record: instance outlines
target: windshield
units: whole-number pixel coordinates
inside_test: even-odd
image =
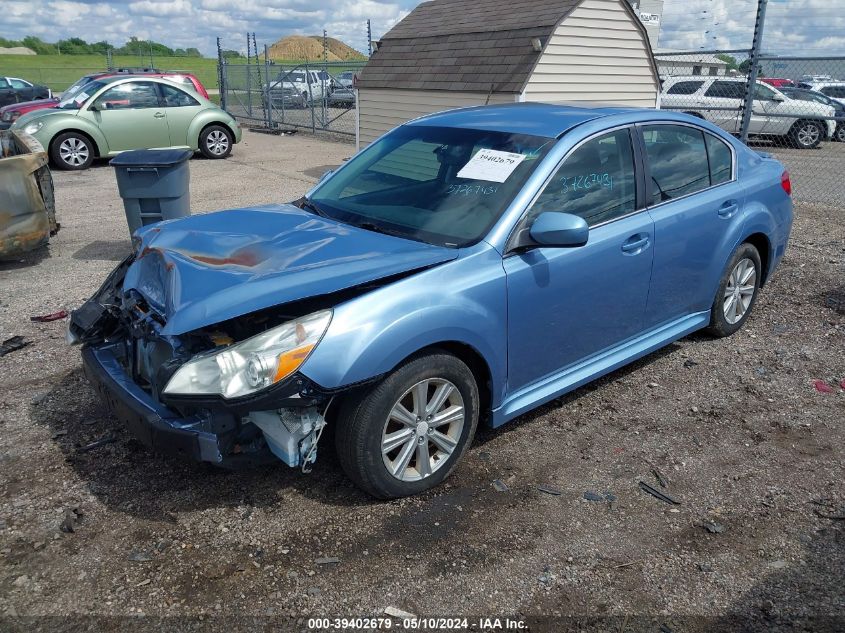
[[[99,81],[90,81],[81,86],[72,94],[70,90],[63,94],[62,99],[57,106],[59,109],[78,109],[83,105],[98,91],[107,84]]]
[[[415,240],[451,247],[467,246],[482,239],[508,206],[555,141],[548,138],[490,131],[420,126],[406,126],[398,129],[369,147],[317,190],[310,200],[320,213],[346,223]]]

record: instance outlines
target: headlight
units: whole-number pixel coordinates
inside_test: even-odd
[[[43,127],[43,122],[37,121],[26,125],[23,130],[25,134],[34,134],[38,131]]]
[[[163,393],[189,395],[220,395],[226,398],[236,398],[251,394],[277,383],[292,374],[304,363],[327,329],[333,313],[329,310],[316,313],[288,322],[220,351],[195,358],[180,367],[167,384]]]

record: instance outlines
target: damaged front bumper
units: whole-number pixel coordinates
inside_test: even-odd
[[[317,442],[325,425],[324,414],[333,396],[297,373],[260,394],[233,400],[207,396],[168,396],[162,393],[167,381],[190,355],[181,350],[178,339],[160,336],[153,327],[130,322],[129,310],[120,306],[119,290],[128,262],[114,272],[95,296],[72,314],[68,332],[69,343],[83,343],[82,357],[85,374],[112,416],[118,420],[144,445],[157,452],[228,468],[241,468],[278,460],[307,471],[316,459]]]

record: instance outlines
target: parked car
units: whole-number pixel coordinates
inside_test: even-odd
[[[833,139],[840,142],[845,142],[845,105],[839,101],[831,98],[822,93],[811,90],[799,88],[781,88],[781,91],[787,96],[792,99],[816,103],[834,108],[834,115],[836,118],[836,126]]]
[[[329,95],[335,86],[333,78],[325,71],[295,69],[282,72],[265,87],[269,92],[271,100],[276,102],[282,99],[287,99],[294,92],[300,95],[303,106],[322,100]]]
[[[818,92],[830,98],[835,100],[841,104],[845,105],[845,82],[814,82],[810,83],[804,83],[800,84],[800,87]]]
[[[345,88],[352,88],[354,83],[355,73],[352,71],[345,71],[340,73],[334,78],[338,86]]]
[[[777,89],[758,81],[755,86],[755,91],[749,129],[749,135],[767,137],[782,137],[795,147],[809,149],[817,147],[823,140],[832,138],[835,130],[834,109],[790,99]],[[741,132],[742,108],[745,93],[746,79],[725,77],[698,77],[672,77],[665,80],[661,97],[661,108],[676,110],[705,119],[734,134]]]
[[[0,136],[0,207],[3,211],[0,215],[0,259],[14,257],[48,243],[49,237],[55,235],[60,227],[56,219],[53,183],[46,152],[39,142],[28,135],[12,131],[1,131]]]
[[[341,465],[356,484],[378,498],[416,494],[443,482],[465,453],[481,420],[495,427],[697,330],[725,337],[741,329],[784,254],[792,222],[789,176],[778,161],[757,153],[708,122],[682,114],[634,108],[578,108],[537,103],[481,107],[434,114],[402,125],[366,148],[294,203],[198,215],[143,228],[134,235],[134,254],[119,265],[93,297],[73,313],[68,336],[80,344],[87,375],[112,413],[155,450],[233,467],[276,457],[292,467],[311,467],[325,424],[332,424]]]
[[[141,74],[147,76],[166,78],[198,93],[205,99],[209,98],[208,92],[200,81],[195,75],[188,73],[164,71],[156,69],[118,69],[114,71],[90,74],[83,76],[62,93],[62,99],[66,99],[72,96],[90,81],[112,77],[127,76],[131,74]],[[51,95],[51,98],[18,103],[0,108],[0,130],[9,128],[14,121],[24,114],[37,110],[56,107],[61,100]]]
[[[48,87],[32,83],[23,79],[15,77],[0,77],[0,106],[41,99],[48,99],[52,97],[52,92]]]
[[[761,78],[761,81],[776,88],[780,89],[786,87],[794,87],[796,83],[789,79],[783,78]]]
[[[224,158],[229,155],[234,144],[241,141],[241,130],[236,120],[217,106],[197,94],[167,80],[150,76],[113,76],[89,82],[73,95],[64,99],[54,108],[31,112],[20,117],[12,126],[34,136],[48,150],[53,163],[61,169],[79,170],[88,168],[96,157],[111,156],[125,150],[150,148],[183,147],[201,151],[207,158]]]
[[[333,107],[352,108],[355,104],[355,91],[350,87],[342,87],[334,90],[328,97],[328,105]]]

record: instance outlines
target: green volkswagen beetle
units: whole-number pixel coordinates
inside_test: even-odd
[[[53,108],[35,111],[20,117],[12,126],[33,136],[47,149],[54,164],[61,169],[80,170],[88,168],[95,158],[112,156],[126,150],[176,147],[197,150],[207,157],[214,159],[226,158],[231,152],[233,145],[241,141],[241,129],[235,119],[219,107],[197,94],[164,79],[140,76],[122,76],[93,80]]]

